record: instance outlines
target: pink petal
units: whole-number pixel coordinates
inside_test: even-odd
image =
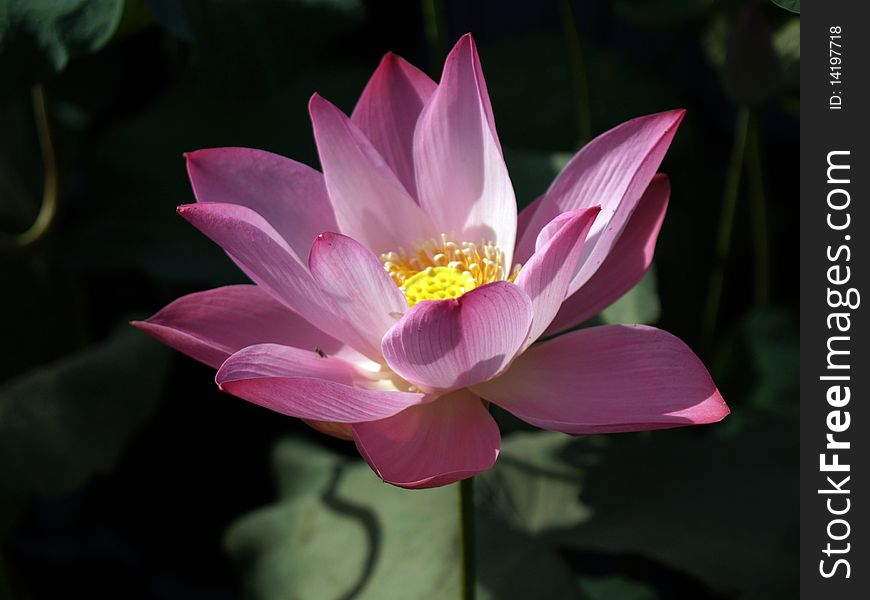
[[[354,440],[362,456],[383,480],[394,485],[409,488],[429,488],[445,485],[471,476],[492,467],[499,453],[500,439],[498,428],[481,399],[466,390],[459,390],[429,403],[412,407],[390,418],[353,425]]]
[[[414,159],[420,203],[431,217],[438,231],[461,241],[493,241],[504,251],[509,260],[513,256],[517,219],[514,193],[502,155],[494,124],[491,108],[474,42],[470,35],[462,37],[447,57],[441,82],[420,116],[414,138]]]
[[[355,239],[375,253],[380,253],[401,248],[434,236],[434,230],[429,219],[408,193],[390,167],[355,124],[336,107],[315,93],[310,101],[309,106],[315,137],[328,191],[335,213],[339,231]]]
[[[516,260],[522,262],[532,254],[536,237],[541,228],[561,213],[595,205],[602,206],[601,215],[597,218],[581,256],[582,265],[569,289],[569,293],[576,291],[592,276],[609,254],[661,162],[684,115],[681,109],[631,120],[601,135],[579,151],[558,176],[536,208],[517,247]]]
[[[379,355],[382,338],[408,308],[405,296],[388,275],[379,259],[351,238],[336,233],[324,233],[317,237],[311,249],[309,260],[309,268],[316,282],[329,300],[334,312],[355,328],[371,347],[367,355]]]
[[[199,202],[230,203],[246,206],[258,213],[278,232],[298,255],[305,257],[315,236],[324,231],[337,231],[335,218],[322,175],[308,166],[278,155],[263,151],[245,148],[215,148],[186,153],[188,172],[195,196]]]
[[[423,394],[376,389],[384,383],[375,380],[352,364],[337,357],[323,357],[315,352],[273,344],[262,344],[245,348],[229,357],[217,372],[216,381],[222,390],[264,407],[286,415],[304,419],[342,423],[352,423],[386,418],[422,401]]]
[[[532,347],[518,359],[504,376],[473,388],[476,393],[536,426],[572,434],[587,434],[648,430],[717,422],[730,412],[702,362],[681,340],[662,330],[640,325],[610,325],[574,331]]]
[[[413,135],[417,120],[425,104],[437,86],[427,75],[394,53],[387,53],[366,86],[352,114],[351,118],[393,171],[412,197],[417,197],[412,151]]]
[[[659,173],[651,182],[617,242],[601,266],[585,284],[565,301],[548,329],[547,335],[572,327],[595,315],[618,299],[638,283],[652,263],[656,242],[667,208],[670,191],[669,181],[665,175]]]
[[[272,342],[313,351],[318,348],[330,355],[340,351],[342,344],[313,326],[257,286],[251,285],[233,285],[186,295],[174,301],[145,321],[137,321],[132,324],[173,348],[215,368],[219,367],[232,353],[250,345]]]
[[[425,301],[415,304],[396,325],[387,332],[382,343],[383,354],[391,368],[402,377],[426,391],[447,391],[469,386],[486,380],[494,376],[507,366],[525,340],[532,318],[532,307],[528,296],[517,285],[501,281],[476,288],[456,299]]]
[[[566,295],[568,287],[577,270],[578,260],[587,235],[600,209],[595,207],[565,213],[555,218],[548,226],[543,229],[539,247],[520,272],[515,282],[517,286],[524,290],[531,300],[534,313],[531,326],[523,349],[536,340],[544,331],[556,315]]]
[[[178,212],[213,241],[223,248],[252,280],[303,318],[322,331],[364,353],[371,347],[350,325],[332,315],[328,301],[314,281],[306,266],[281,237],[261,216],[249,208],[234,204],[208,203],[198,203],[179,207]],[[378,354],[369,358],[380,358]]]

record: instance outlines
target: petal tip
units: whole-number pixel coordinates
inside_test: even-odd
[[[225,148],[202,148],[183,152],[182,155],[189,167],[190,165],[202,162],[209,153],[218,153]]]
[[[723,419],[731,414],[730,408],[720,394],[717,392],[720,404],[719,409],[719,415],[717,419],[712,422],[718,422],[723,420]]]
[[[308,103],[308,108],[309,112],[312,116],[315,111],[320,110],[330,103],[322,96],[318,92],[314,92],[310,97]]]
[[[687,110],[683,108],[677,108],[679,109],[674,109],[665,113],[672,116],[674,121],[675,121],[675,125],[679,125],[685,117]]]
[[[332,241],[337,238],[341,234],[337,234],[329,231],[324,231],[317,235],[315,239],[316,243],[318,241],[328,242]]]
[[[182,204],[176,207],[176,213],[180,215],[185,218],[187,218],[188,213],[192,212],[196,206],[195,204]]]
[[[146,320],[142,321],[143,320],[132,320],[127,323],[136,329],[145,333],[149,333],[153,327],[151,323]]]
[[[461,54],[468,56],[468,54],[475,55],[477,52],[476,43],[470,31],[460,37],[451,50],[445,62],[445,69],[451,56],[457,56]]]
[[[310,270],[314,270],[317,260],[323,251],[323,245],[326,244],[331,246],[337,234],[326,231],[318,234],[313,241],[309,251],[307,263]]]

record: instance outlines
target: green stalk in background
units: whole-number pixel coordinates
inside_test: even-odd
[[[459,497],[460,509],[461,543],[462,551],[462,600],[474,600],[476,579],[475,564],[475,535],[474,512],[474,482],[472,477],[460,481],[459,485],[460,499]]]
[[[32,98],[34,114],[42,155],[44,175],[43,192],[42,200],[39,211],[32,225],[26,231],[16,234],[0,232],[0,249],[8,251],[22,250],[35,244],[44,237],[51,227],[56,214],[59,191],[59,180],[55,148],[48,114],[46,98],[42,86],[35,86],[32,91]]]
[[[571,0],[560,0],[560,8],[561,18],[566,39],[570,52],[572,72],[572,78],[575,94],[575,103],[579,142],[581,146],[588,142],[592,136],[592,130],[590,106],[590,97],[587,70],[580,33],[576,23],[576,16]]]
[[[770,301],[770,260],[769,237],[767,218],[767,212],[759,138],[758,115],[754,113],[750,118],[747,134],[745,164],[749,198],[755,260],[754,283],[754,303],[756,307],[762,308],[767,306]]]
[[[744,105],[739,111],[735,125],[731,156],[728,167],[723,193],[722,207],[716,241],[714,266],[709,280],[702,325],[702,347],[707,354],[711,351],[719,313],[724,284],[726,262],[730,253],[732,235],[744,161],[750,117],[750,109]]]

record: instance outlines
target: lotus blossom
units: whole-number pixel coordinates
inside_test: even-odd
[[[179,206],[178,213],[225,250],[255,285],[233,285],[183,296],[137,326],[175,349],[217,369],[216,382],[226,392],[352,441],[373,470],[386,482],[409,488],[435,487],[463,479],[492,467],[499,453],[500,432],[488,409],[491,403],[536,426],[573,435],[648,430],[720,421],[729,411],[705,367],[687,345],[669,333],[644,325],[608,325],[563,332],[591,317],[632,288],[648,269],[670,195],[668,179],[656,172],[684,114],[679,109],[631,120],[599,136],[576,154],[545,193],[518,214],[474,40],[466,34],[448,54],[439,84],[398,56],[387,53],[370,80],[350,117],[315,93],[309,105],[322,171],[260,149],[228,148],[201,150],[185,155],[196,203]]]

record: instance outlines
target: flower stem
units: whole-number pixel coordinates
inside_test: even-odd
[[[580,33],[577,26],[574,8],[571,0],[560,0],[560,7],[561,18],[571,57],[572,77],[575,90],[575,103],[577,114],[577,124],[580,146],[591,140],[592,133],[588,78],[586,65]]]
[[[475,539],[474,506],[474,485],[473,478],[466,478],[459,483],[459,490],[460,496],[459,500],[462,558],[462,600],[475,600],[475,584],[476,580],[475,569]]]
[[[4,232],[0,232],[0,249],[9,250],[21,250],[31,246],[43,238],[50,228],[56,215],[59,189],[58,174],[54,141],[52,135],[45,96],[42,86],[35,86],[32,91],[32,99],[34,114],[42,155],[44,176],[43,180],[43,196],[39,211],[34,221],[28,229],[18,234],[11,234]]]
[[[709,281],[702,326],[702,346],[707,353],[712,349],[716,325],[718,320],[725,275],[725,268],[730,249],[745,153],[748,128],[750,119],[750,109],[744,106],[740,108],[735,125],[731,156],[727,171],[715,250],[715,262]]]
[[[749,124],[747,137],[746,162],[747,178],[755,255],[755,279],[754,302],[757,307],[764,307],[769,304],[770,296],[770,260],[766,202],[764,188],[764,182],[759,141],[758,122],[757,114],[753,114]]]
[[[437,76],[438,67],[442,62],[447,52],[447,39],[445,9],[443,0],[422,0],[422,10],[424,22],[425,34],[429,48],[432,74]]]

